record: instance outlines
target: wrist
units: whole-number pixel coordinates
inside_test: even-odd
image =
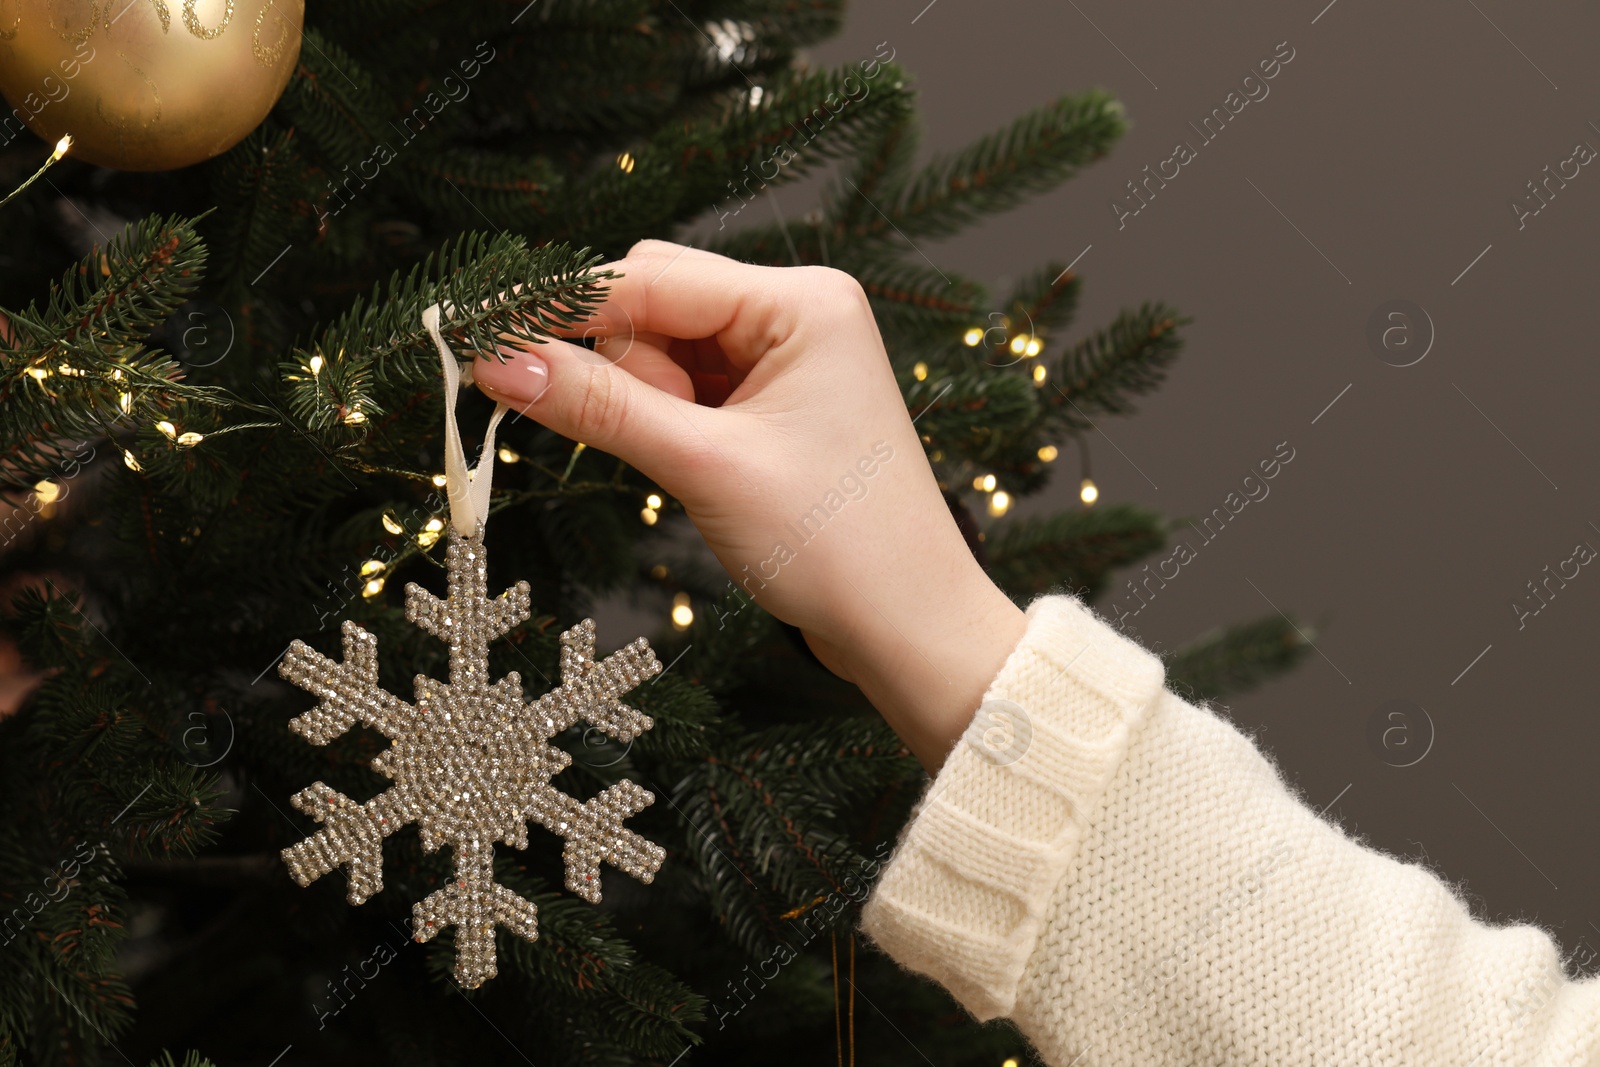
[[[950,580],[920,591],[914,599],[899,601],[909,607],[890,616],[881,604],[863,603],[851,631],[840,645],[843,673],[864,694],[932,775],[936,773],[973,718],[984,695],[1027,629],[1026,615],[988,577],[971,556],[966,554]],[[866,591],[853,591],[865,602]]]

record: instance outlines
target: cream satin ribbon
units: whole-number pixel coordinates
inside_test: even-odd
[[[455,412],[458,393],[464,375],[453,352],[443,338],[440,327],[441,307],[436,304],[423,311],[422,320],[438,350],[443,370],[445,386],[445,477],[453,530],[469,538],[488,517],[494,460],[496,455],[495,434],[497,427],[509,408],[504,404],[497,404],[488,424],[480,457],[476,467],[468,470]],[[471,384],[472,379],[470,366],[466,372],[466,383]]]

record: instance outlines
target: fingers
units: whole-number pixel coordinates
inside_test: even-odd
[[[699,249],[653,240],[636,243],[624,259],[604,265],[621,275],[609,281],[607,293],[586,319],[571,328],[574,333],[617,337],[653,334],[684,339],[715,338],[730,364],[745,370],[794,333],[798,308],[809,284],[813,289],[827,268],[780,268],[751,265]]]
[[[697,394],[691,375],[669,352],[670,340],[642,334],[634,338],[597,339],[593,355],[588,357],[591,362],[602,362],[618,366],[640,380],[685,401],[695,402]]]
[[[621,458],[676,495],[677,483],[688,473],[700,468],[711,445],[706,418],[713,414],[693,403],[687,374],[659,349],[637,342],[627,361],[635,373],[599,358],[585,347],[557,339],[529,347],[505,343],[499,348],[505,362],[490,357],[474,364],[474,380],[485,394],[562,435]]]

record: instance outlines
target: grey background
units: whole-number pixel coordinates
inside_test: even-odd
[[[810,54],[814,64],[858,64],[888,42],[919,88],[925,154],[956,149],[1059,95],[1102,85],[1123,101],[1133,129],[1110,154],[1058,190],[944,243],[918,242],[933,262],[1006,290],[1010,279],[1051,259],[1075,264],[1085,283],[1074,339],[1146,299],[1162,299],[1195,318],[1167,385],[1130,417],[1101,421],[1088,442],[1102,502],[1135,501],[1171,516],[1208,514],[1285,441],[1295,457],[1213,542],[1189,538],[1199,552],[1134,620],[1133,633],[1153,650],[1174,649],[1209,629],[1284,610],[1317,625],[1317,652],[1291,675],[1218,708],[1255,739],[1309,804],[1379,848],[1427,866],[1465,892],[1480,919],[1539,923],[1584,963],[1600,951],[1600,721],[1592,691],[1600,564],[1587,566],[1521,629],[1512,605],[1583,542],[1600,549],[1591,296],[1595,281],[1600,159],[1585,167],[1521,230],[1508,202],[1583,141],[1600,148],[1596,10],[1479,0],[1214,5],[874,0],[854,5],[843,34]],[[1437,339],[1420,363],[1398,368],[1379,360],[1365,341],[1369,316],[1392,299],[1414,300],[1431,319]],[[1192,128],[1284,41],[1294,59],[1206,146]],[[1199,156],[1120,229],[1109,203],[1184,139]],[[1077,507],[1078,456],[1064,442],[1055,486],[1017,511]],[[1369,723],[1395,700],[1422,707],[1433,731],[1415,714],[1387,751],[1368,742]],[[779,211],[793,219],[815,203],[818,178],[776,190]],[[773,212],[753,203],[743,219],[767,224]],[[624,620],[603,632],[639,632]]]

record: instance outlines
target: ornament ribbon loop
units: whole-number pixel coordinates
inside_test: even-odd
[[[445,477],[453,530],[469,538],[488,516],[495,450],[495,434],[500,421],[509,409],[505,404],[497,404],[488,424],[479,460],[475,468],[468,469],[455,412],[462,371],[454,354],[441,333],[441,306],[435,303],[423,312],[422,320],[436,346],[441,360],[445,386]]]

